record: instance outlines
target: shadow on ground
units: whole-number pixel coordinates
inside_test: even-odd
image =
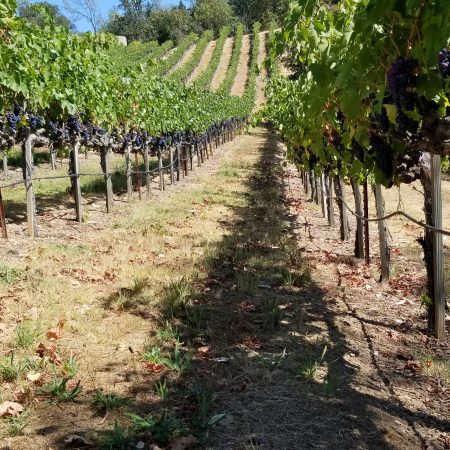
[[[187,347],[193,356],[189,369],[167,378],[169,385],[168,399],[134,403],[132,411],[141,415],[151,413],[160,418],[163,411],[187,425],[186,434],[193,433],[200,437],[200,447],[215,449],[403,449],[420,448],[421,442],[411,429],[402,425],[407,422],[413,428],[419,423],[448,431],[448,423],[426,414],[408,411],[390,398],[388,386],[377,396],[378,381],[368,375],[365,379],[367,386],[360,386],[359,367],[348,362],[346,356],[353,351],[337,323],[338,318],[324,292],[309,276],[309,269],[298,249],[292,227],[296,218],[289,216],[285,201],[281,164],[276,135],[258,129],[255,136],[262,144],[260,149],[248,150],[259,154],[259,158],[246,183],[242,206],[234,206],[234,221],[223,221],[227,235],[201,264],[206,276],[195,284],[197,293],[189,307],[177,316],[176,325],[181,334],[182,352],[186,357]],[[135,372],[131,371],[123,375],[134,381],[129,396],[141,398],[153,390],[153,381],[165,379],[164,372],[137,377]],[[174,344],[168,340],[166,351],[174,352]],[[246,157],[236,160],[236,170],[245,161]],[[114,361],[105,370],[114,370]],[[55,447],[62,448],[62,441],[58,440]],[[154,437],[147,435],[149,444]],[[374,351],[369,340],[369,350]],[[373,395],[367,393],[371,387]]]

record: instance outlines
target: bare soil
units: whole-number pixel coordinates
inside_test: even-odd
[[[181,59],[169,70],[168,75],[169,75],[185,65],[192,55],[195,50],[197,44],[195,41],[187,50],[183,55]]]
[[[242,44],[240,57],[237,71],[234,83],[231,90],[231,95],[239,96],[241,97],[245,92],[248,76],[248,69],[250,56],[251,44],[251,35],[244,35],[242,40]]]
[[[233,46],[234,42],[234,38],[227,38],[224,43],[224,47],[220,61],[211,83],[211,91],[216,91],[220,86],[224,80],[227,72],[232,54]]]
[[[265,92],[264,91],[267,78],[267,72],[263,65],[266,57],[267,57],[267,46],[268,32],[263,32],[259,34],[259,42],[258,65],[260,72],[256,82],[256,87],[257,91],[255,101],[255,105],[254,112],[259,111],[266,102]]]
[[[3,449],[101,448],[97,430],[112,430],[115,423],[128,430],[131,414],[175,417],[180,425],[173,443],[160,444],[160,448],[175,448],[178,437],[196,436],[196,448],[221,449],[444,449],[450,446],[449,404],[450,400],[449,341],[437,342],[425,332],[425,317],[419,302],[424,282],[419,255],[397,253],[394,258],[401,262],[390,286],[378,285],[376,248],[371,268],[352,257],[352,242],[340,243],[337,229],[329,228],[317,205],[306,199],[296,170],[284,161],[284,149],[275,133],[259,127],[225,145],[183,181],[143,201],[118,202],[113,216],[97,212],[94,223],[78,225],[69,220],[54,222],[53,232],[32,241],[16,231],[21,225],[12,223],[13,240],[2,244],[4,265],[17,271],[1,277],[0,336],[3,353],[45,361],[42,380],[30,381],[28,368],[18,381],[2,381],[1,401],[13,400],[25,405],[30,417],[21,435],[11,436],[11,422],[0,421]],[[51,357],[65,361],[75,355],[79,367],[71,382],[80,380],[82,391],[73,402],[51,402],[45,386],[64,371]],[[181,371],[149,363],[144,354],[156,346],[171,355],[176,342],[166,332],[177,328],[182,355],[191,355],[190,365]],[[161,310],[169,284],[185,279],[193,291],[185,312],[165,318]],[[102,412],[92,404],[97,389],[131,399],[128,405]],[[39,328],[39,335],[26,349],[17,345],[17,326],[26,320]],[[169,391],[166,399],[157,394],[153,383],[166,379]],[[138,437],[146,449],[155,449],[155,434]]]
[[[187,82],[187,86],[191,84],[205,71],[209,64],[213,55],[214,50],[217,44],[217,41],[211,41],[207,46],[201,58],[199,63],[190,76]]]

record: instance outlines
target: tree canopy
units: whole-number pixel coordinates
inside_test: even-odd
[[[31,4],[28,0],[21,0],[18,5],[17,14],[31,23],[41,27],[45,24],[45,13],[49,14],[54,17],[55,23],[58,25],[73,31],[75,28],[74,24],[62,13],[59,7],[46,1],[42,1]]]

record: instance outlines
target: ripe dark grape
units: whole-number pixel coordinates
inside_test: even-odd
[[[41,116],[37,116],[31,113],[29,113],[27,114],[27,118],[30,128],[33,130],[37,130],[43,127],[44,121],[44,120]]]
[[[50,133],[50,136],[51,140],[57,140],[59,136],[59,129],[56,123],[55,123],[51,121],[49,122],[48,122],[47,126]]]
[[[438,55],[438,67],[440,72],[443,77],[449,77],[450,75],[450,50],[448,49],[441,49]]]
[[[393,175],[394,167],[394,158],[393,149],[385,139],[378,135],[372,134],[370,137],[370,143],[372,147],[372,153],[374,153],[375,160],[375,164],[384,175],[387,179],[391,179]]]
[[[72,115],[68,117],[67,126],[69,133],[78,134],[81,132],[82,125],[79,119],[76,115]]]
[[[17,104],[15,104],[14,107],[13,111],[16,116],[22,116],[24,112],[23,108]]]
[[[418,61],[415,59],[409,59],[399,56],[392,64],[388,71],[387,78],[389,90],[393,98],[395,105],[399,108],[407,110],[411,110],[414,109],[415,101],[415,97],[413,90],[416,84],[417,78],[415,70],[418,66]]]
[[[390,123],[387,113],[387,111],[385,107],[383,107],[381,111],[381,113],[375,113],[374,116],[374,125],[381,131],[385,133],[389,131]]]
[[[357,142],[355,138],[353,138],[352,141],[352,152],[354,157],[361,162],[364,162],[365,160],[365,155],[364,148]]]
[[[17,128],[17,123],[21,121],[21,116],[17,115],[13,112],[8,112],[6,115],[6,119],[9,127],[9,131],[10,135],[14,137],[16,135],[17,131],[16,126]]]

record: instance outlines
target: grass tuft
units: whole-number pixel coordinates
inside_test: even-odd
[[[192,294],[192,289],[190,284],[183,276],[180,280],[172,281],[163,288],[163,297],[161,298],[160,305],[161,311],[164,317],[168,318],[175,317],[184,311]]]

